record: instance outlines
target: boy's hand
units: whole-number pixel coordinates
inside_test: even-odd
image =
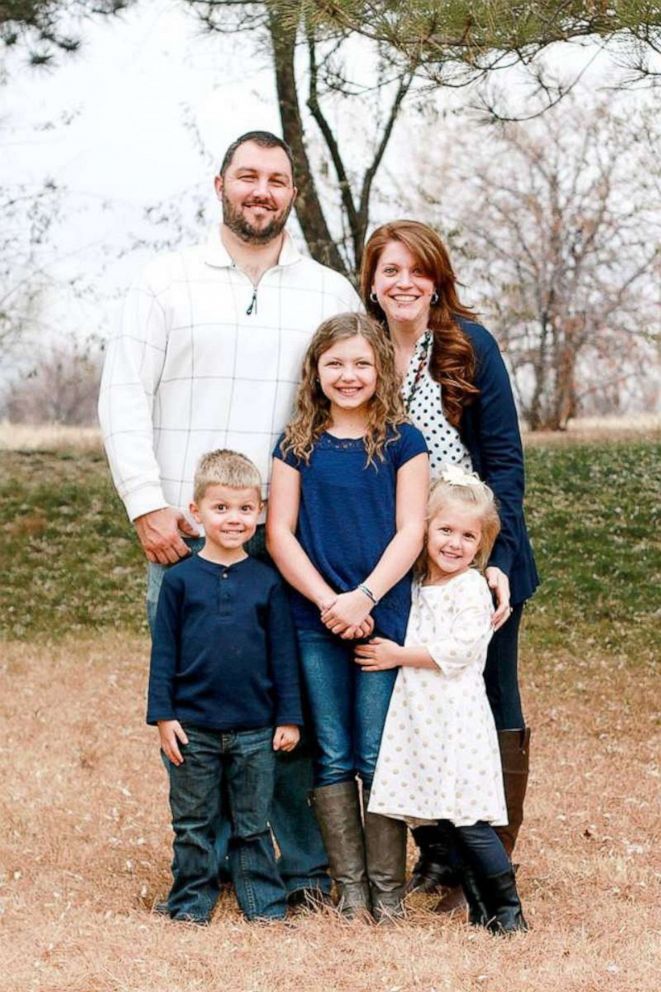
[[[273,742],[273,749],[276,751],[281,750],[287,752],[292,751],[296,746],[300,739],[300,731],[297,725],[283,725],[276,727]]]
[[[188,744],[188,739],[186,734],[179,721],[176,720],[158,721],[158,728],[161,748],[170,761],[177,766],[181,765],[184,761],[179,748],[179,741],[183,744]]]
[[[393,641],[378,637],[372,639],[366,644],[361,644],[356,647],[355,654],[355,661],[366,671],[380,671],[400,666],[399,653],[401,649],[399,645]]]

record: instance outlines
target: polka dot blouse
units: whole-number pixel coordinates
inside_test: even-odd
[[[428,330],[417,341],[402,388],[402,393],[412,422],[423,433],[430,452],[430,464],[432,480],[438,478],[443,464],[457,465],[467,471],[472,471],[471,459],[468,451],[462,442],[458,430],[447,421],[442,405],[441,385],[433,379],[429,369],[429,360],[431,356],[432,332]]]

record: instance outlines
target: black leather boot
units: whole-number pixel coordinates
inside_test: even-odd
[[[498,875],[484,877],[481,887],[485,896],[489,917],[487,925],[491,932],[499,934],[508,934],[529,929],[522,912],[521,902],[517,890],[514,870],[510,869]]]
[[[420,853],[406,888],[407,893],[417,891],[425,893],[434,893],[442,888],[457,886],[460,882],[460,874],[449,862],[452,842],[447,830],[442,825],[434,824],[413,829],[412,834]]]
[[[486,894],[480,876],[470,865],[464,865],[461,872],[461,885],[468,907],[468,921],[471,925],[487,927],[489,920],[490,914],[486,899]]]

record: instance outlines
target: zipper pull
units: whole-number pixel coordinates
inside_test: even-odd
[[[253,294],[249,305],[246,311],[246,315],[250,315],[254,312],[256,315],[257,311],[257,290],[255,286],[253,289]]]

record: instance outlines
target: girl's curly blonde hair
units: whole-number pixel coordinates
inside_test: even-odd
[[[293,416],[285,431],[281,449],[283,456],[290,452],[307,464],[317,440],[330,424],[330,402],[322,391],[318,377],[318,365],[321,357],[335,342],[359,336],[369,343],[374,353],[376,376],[376,390],[368,405],[368,415],[364,439],[367,456],[367,465],[373,464],[376,458],[383,460],[383,448],[398,436],[398,431],[388,438],[388,429],[408,421],[399,391],[400,383],[396,370],[393,346],[380,324],[371,317],[358,313],[343,313],[324,321],[315,332],[304,358],[301,381],[297,391]]]

